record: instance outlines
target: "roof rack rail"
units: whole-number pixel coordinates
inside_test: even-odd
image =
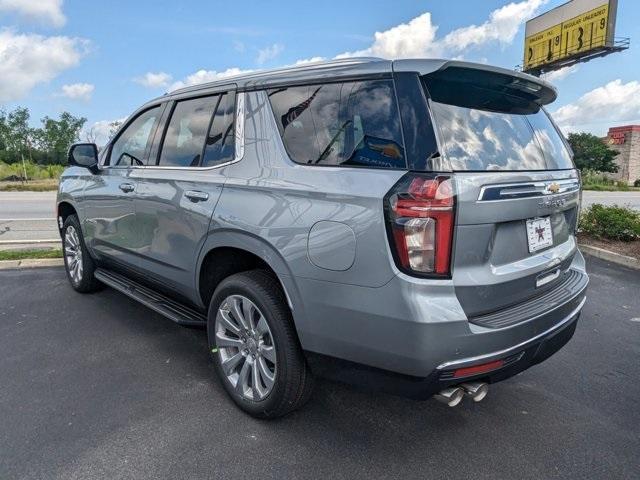
[[[385,60],[378,57],[350,57],[340,59],[324,60],[305,62],[301,64],[272,69],[251,71],[223,78],[209,82],[183,87],[166,93],[165,95],[185,93],[206,88],[229,81],[231,82],[238,79],[245,80],[271,74],[310,70],[332,66],[351,65]]]

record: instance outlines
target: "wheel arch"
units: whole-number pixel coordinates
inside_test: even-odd
[[[59,202],[58,201],[56,215],[57,225],[60,233],[62,229],[62,226],[66,220],[70,215],[78,215],[78,210],[68,201],[64,200]]]
[[[230,275],[256,268],[264,268],[271,272],[279,283],[283,291],[295,322],[303,315],[302,302],[289,268],[284,259],[273,246],[261,238],[246,232],[240,232],[236,230],[225,230],[215,232],[206,239],[201,250],[197,263],[195,283],[199,299],[203,306],[207,307],[214,290],[218,283]],[[218,265],[219,271],[214,268],[216,259],[223,262],[232,259],[231,265]],[[210,276],[214,272],[213,280]]]

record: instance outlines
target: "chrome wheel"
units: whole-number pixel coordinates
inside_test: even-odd
[[[64,252],[67,269],[73,281],[77,284],[82,280],[83,271],[82,254],[82,250],[78,234],[74,226],[70,225],[66,228],[64,240]]]
[[[273,388],[276,374],[276,353],[272,335],[265,317],[251,300],[241,295],[230,295],[222,302],[217,313],[215,323],[215,342],[222,369],[227,379],[238,394],[249,400],[258,401],[267,397]]]

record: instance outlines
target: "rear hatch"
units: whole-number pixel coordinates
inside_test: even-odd
[[[579,207],[580,185],[568,145],[542,106],[555,99],[555,91],[547,84],[531,77],[489,69],[460,67],[456,65],[422,76],[436,131],[442,162],[453,174],[456,197],[456,217],[451,272],[457,295],[466,313],[471,319],[495,312],[545,294],[569,281],[570,274],[568,270],[576,251],[575,232]]]

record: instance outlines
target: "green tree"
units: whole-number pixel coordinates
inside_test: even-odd
[[[67,112],[62,112],[58,120],[46,116],[41,120],[43,125],[42,128],[36,130],[34,137],[38,146],[46,155],[46,159],[44,163],[65,163],[67,152],[71,144],[79,140],[80,131],[86,122],[86,118],[82,117],[76,117]]]
[[[7,150],[8,131],[7,116],[5,110],[0,110],[0,152],[3,152]]]
[[[574,153],[574,161],[579,170],[589,169],[601,172],[609,172],[614,173],[618,171],[618,167],[614,161],[618,153],[614,150],[610,148],[598,137],[589,133],[571,133],[567,136]]]
[[[33,130],[29,125],[30,114],[28,108],[17,107],[16,109],[8,113],[0,110],[0,160],[8,163],[12,163],[21,161],[23,157],[28,160],[32,158],[32,144]]]
[[[110,126],[109,133],[109,139],[113,138],[124,121],[120,120],[116,120],[109,123],[109,128]]]

